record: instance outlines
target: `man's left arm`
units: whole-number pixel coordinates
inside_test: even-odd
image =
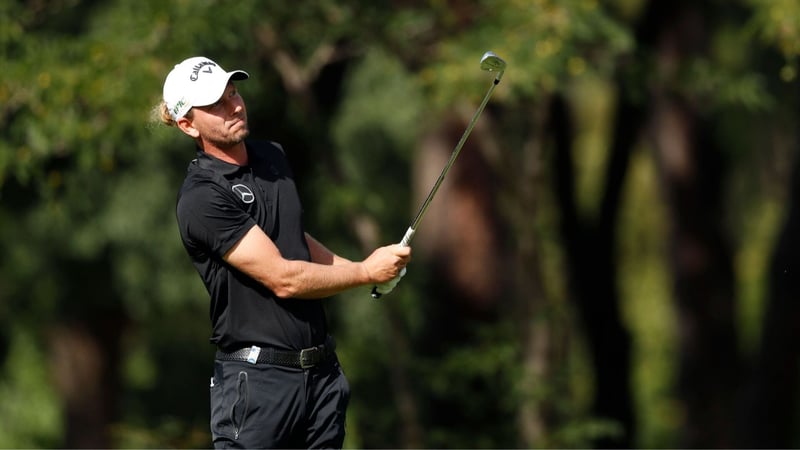
[[[310,234],[306,233],[305,234],[306,241],[310,252],[312,262],[320,264],[333,265],[348,263],[353,262],[337,255],[331,251],[321,243],[314,238]]]

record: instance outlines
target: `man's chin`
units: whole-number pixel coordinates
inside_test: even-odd
[[[234,144],[238,144],[242,142],[250,135],[248,127],[238,131],[232,136],[231,142]]]
[[[222,149],[228,149],[236,146],[242,143],[249,135],[249,129],[246,128],[228,136],[224,139],[220,139],[216,140],[212,139],[209,140],[212,144]]]

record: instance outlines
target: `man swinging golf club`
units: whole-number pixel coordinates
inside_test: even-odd
[[[376,284],[378,292],[387,293],[395,286],[410,257],[410,248],[398,244],[380,247],[361,262],[353,262],[335,254],[305,232],[300,200],[283,148],[275,142],[250,142],[245,104],[234,83],[249,77],[243,70],[228,72],[207,57],[193,57],[178,63],[166,77],[159,111],[161,120],[193,138],[198,148],[178,195],[176,213],[181,239],[210,296],[211,341],[217,348],[210,391],[211,431],[215,448],[342,448],[345,432],[345,416],[350,390],[336,356],[323,309],[324,298],[351,288]]]

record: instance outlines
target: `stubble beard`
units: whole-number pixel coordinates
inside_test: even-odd
[[[246,119],[242,119],[244,124],[241,129],[228,133],[220,133],[219,137],[208,138],[208,141],[215,146],[219,148],[230,148],[240,144],[249,136],[249,128],[247,124]]]

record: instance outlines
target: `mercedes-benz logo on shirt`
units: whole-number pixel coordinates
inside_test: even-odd
[[[253,193],[250,188],[245,185],[241,184],[237,184],[232,186],[232,190],[239,195],[244,203],[249,204],[254,202],[255,198]]]

